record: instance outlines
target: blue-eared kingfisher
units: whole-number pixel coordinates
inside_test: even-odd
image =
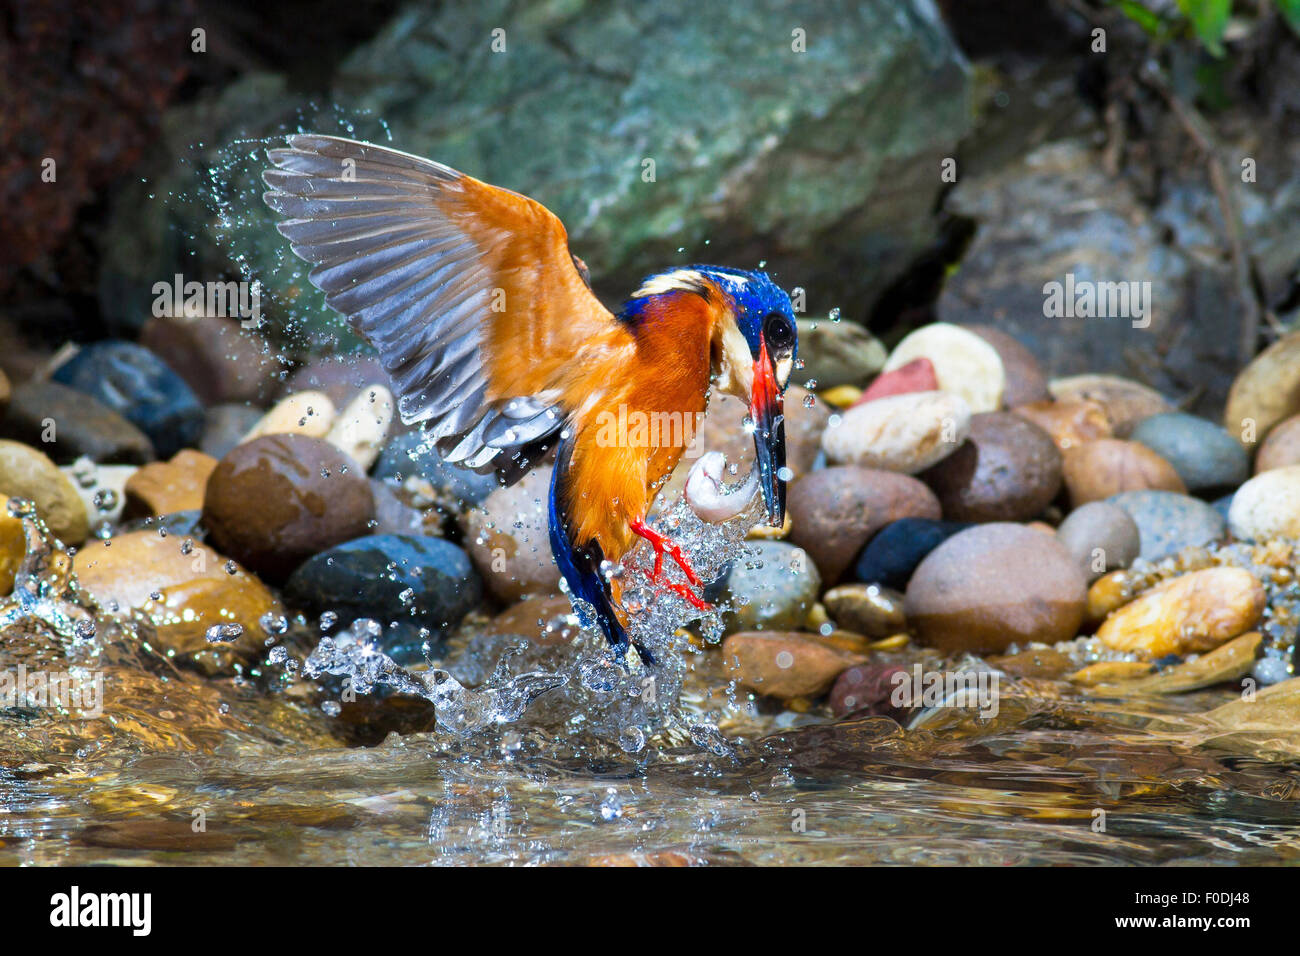
[[[569,251],[565,228],[555,215],[531,198],[482,182],[436,162],[384,147],[331,136],[299,133],[268,153],[264,200],[283,220],[277,225],[297,255],[313,265],[309,279],[374,347],[391,378],[403,422],[423,424],[445,461],[514,483],[555,448],[549,504],[550,541],[555,559],[583,623],[597,625],[622,660],[628,645],[625,619],[609,570],[643,537],[655,550],[651,582],[677,593],[697,608],[709,608],[693,589],[703,584],[679,546],[646,523],[649,508],[693,437],[691,428],[610,429],[611,422],[698,422],[706,408],[710,383],[748,403],[756,450],[756,465],[768,523],[784,523],[786,478],[783,394],[797,359],[797,331],[790,298],[763,272],[702,265],[672,269],[648,277],[615,315],[592,293],[584,264]],[[685,582],[667,581],[665,554],[681,569]]]

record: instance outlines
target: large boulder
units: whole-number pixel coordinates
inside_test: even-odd
[[[1157,209],[1145,205],[1130,182],[1107,174],[1096,151],[1079,139],[1046,144],[1008,163],[960,178],[944,204],[948,212],[972,221],[978,228],[958,270],[946,283],[935,309],[940,320],[955,323],[989,323],[1017,338],[1057,377],[1099,371],[1139,378],[1169,395],[1184,395],[1189,381],[1204,387],[1196,408],[1208,415],[1222,409],[1234,370],[1242,361],[1243,326],[1226,259],[1210,261],[1199,250],[1223,242],[1214,225],[1202,220],[1215,204],[1204,188],[1180,183]],[[1045,314],[1045,285],[1058,282],[1065,297],[1067,274],[1078,283],[1150,281],[1150,311],[1146,318],[1057,316]]]
[[[272,74],[250,74],[211,99],[189,105],[169,116],[170,151],[188,156],[193,143],[214,144],[197,157],[222,164],[223,195],[232,205],[230,217],[212,216],[201,204],[169,211],[210,250],[214,234],[224,230],[278,304],[286,305],[304,329],[329,319],[260,206],[262,151],[245,147],[219,157],[215,151],[242,135],[267,136],[298,126],[375,140],[439,160],[479,178],[533,196],[559,214],[607,301],[619,302],[645,274],[699,259],[750,267],[763,259],[781,282],[810,289],[809,315],[838,305],[858,315],[935,236],[940,164],[970,125],[971,72],[929,0],[835,0],[791,10],[782,2],[682,6],[667,0],[648,0],[635,6],[543,4],[523,15],[507,0],[467,5],[409,3],[342,64],[319,112]],[[128,241],[110,265],[104,308],[125,321],[146,313],[147,302],[123,300],[127,277],[154,280],[178,271],[207,275],[202,250],[173,269],[163,248],[141,249],[136,221],[155,212],[124,196],[113,229]],[[170,163],[171,175],[148,185],[149,193],[193,196],[203,171]],[[344,132],[339,119],[382,116],[384,123],[362,120]]]

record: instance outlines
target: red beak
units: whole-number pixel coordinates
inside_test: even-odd
[[[753,367],[753,380],[750,413],[755,426],[755,444],[760,483],[770,527],[783,526],[785,513],[786,483],[783,476],[786,464],[783,398],[776,379],[775,370],[767,350],[765,339],[760,332],[760,354]]]

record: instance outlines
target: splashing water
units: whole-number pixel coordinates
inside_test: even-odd
[[[72,573],[72,562],[67,554],[55,546],[49,530],[37,515],[34,503],[28,499],[12,498],[8,504],[8,514],[22,522],[25,540],[25,555],[16,572],[12,594],[0,607],[0,632],[9,626],[38,620],[57,636],[71,642],[85,642],[97,632],[93,615],[83,604]]]
[[[425,698],[433,703],[439,728],[448,733],[468,735],[494,725],[519,720],[531,702],[543,693],[563,685],[568,679],[561,675],[533,672],[507,678],[505,668],[508,657],[502,659],[489,683],[479,690],[467,689],[445,670],[433,669],[419,675],[397,664],[374,645],[373,638],[383,630],[374,620],[358,619],[349,630],[335,637],[324,637],[304,662],[303,673],[313,679],[327,674],[346,678],[353,692],[367,694],[383,689]]]
[[[655,557],[651,546],[641,542],[610,575],[621,583],[630,639],[651,650],[659,664],[648,668],[632,649],[620,660],[595,627],[573,629],[573,638],[563,646],[541,646],[529,641],[503,643],[495,634],[472,641],[459,661],[419,672],[399,665],[379,648],[385,630],[379,622],[362,618],[338,635],[323,637],[302,664],[302,674],[308,678],[341,677],[356,695],[389,692],[420,697],[434,703],[438,729],[461,737],[520,720],[529,711],[534,719],[616,743],[624,753],[640,753],[654,733],[691,742],[720,756],[729,751],[716,727],[682,713],[679,702],[689,656],[700,653],[692,638],[714,645],[722,638],[724,604],[702,613],[680,596],[648,581]],[[681,545],[704,581],[716,580],[742,551],[745,535],[761,517],[761,502],[754,497],[730,519],[717,523],[704,522],[680,496],[654,520],[657,526]],[[481,674],[482,660],[498,659],[489,675]],[[680,571],[666,563],[665,573],[680,575]]]

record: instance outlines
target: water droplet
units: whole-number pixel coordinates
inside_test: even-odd
[[[644,749],[646,742],[645,732],[639,727],[634,725],[623,728],[619,736],[619,745],[626,753],[637,753]]]
[[[624,806],[622,801],[619,797],[615,788],[608,788],[605,796],[599,806],[599,817],[607,823],[621,818],[624,812]]]
[[[236,641],[243,633],[243,626],[232,621],[211,626],[206,633],[206,640],[210,643],[228,643]]]

